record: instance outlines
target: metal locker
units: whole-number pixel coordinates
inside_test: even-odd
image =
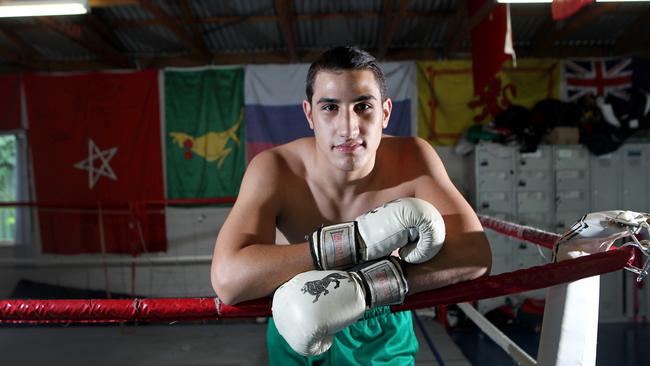
[[[500,191],[512,186],[512,175],[509,171],[501,170],[480,170],[478,178],[478,187],[477,187],[479,191]]]
[[[557,170],[585,170],[589,168],[589,161],[590,153],[586,148],[580,145],[556,145],[554,151],[554,168]]]
[[[555,228],[553,224],[553,216],[550,216],[548,212],[528,212],[524,213],[519,213],[517,221],[522,225],[529,226],[539,229],[547,231],[553,231],[554,233]]]
[[[613,153],[599,156],[592,156],[590,164],[591,188],[591,212],[603,211],[621,209],[622,189],[621,183],[622,169],[620,159],[621,155],[619,150]]]
[[[480,144],[476,146],[475,152],[477,161],[476,162],[479,170],[502,170],[511,171],[513,168],[515,151],[512,147],[489,143],[487,144]]]
[[[623,145],[620,150],[621,155],[622,175],[622,209],[640,212],[647,212],[648,192],[647,163],[648,163],[646,145],[631,144],[629,145]]]
[[[572,169],[570,170],[556,170],[555,175],[555,184],[557,190],[571,190],[575,189],[588,190],[589,188],[589,171],[586,169]]]
[[[512,214],[514,210],[514,203],[513,201],[512,192],[503,191],[489,192],[480,192],[478,193],[477,210],[482,213],[502,213]]]
[[[589,195],[588,190],[576,189],[571,190],[557,190],[556,195],[556,212],[571,211],[581,211],[587,213],[590,209]]]
[[[491,143],[482,143],[477,145],[468,164],[469,169],[468,176],[470,181],[469,200],[477,212],[491,216],[500,215],[507,215],[511,220],[514,215],[515,207],[513,185],[514,159],[515,153],[514,148]]]
[[[518,171],[515,179],[517,183],[515,188],[519,191],[551,191],[554,182],[552,174],[550,168],[545,171],[541,170],[525,171]]]
[[[523,192],[517,192],[517,203],[518,217],[520,218],[523,213],[533,213],[540,212],[550,214],[553,209],[552,200],[549,191],[525,191]]]
[[[548,145],[540,145],[535,152],[525,153],[519,153],[517,159],[517,169],[519,172],[529,170],[538,170],[547,171],[551,169],[552,163],[551,154],[552,156],[552,147]]]

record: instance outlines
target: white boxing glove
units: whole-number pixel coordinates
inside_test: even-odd
[[[358,217],[354,221],[321,227],[308,236],[313,260],[316,268],[323,270],[348,268],[360,263],[385,257],[391,254],[394,250],[399,249],[399,257],[409,263],[421,263],[430,259],[438,253],[445,239],[445,226],[442,216],[435,207],[428,202],[417,198],[401,198],[384,204]]]
[[[305,356],[313,356],[323,353],[330,348],[334,334],[352,324],[363,316],[366,308],[402,303],[408,291],[406,276],[399,259],[390,256],[390,258],[362,264],[352,272],[338,271],[310,271],[299,274],[278,288],[273,296],[272,313],[278,331],[295,352]]]
[[[628,238],[627,242],[634,242],[633,235],[638,234],[641,229],[650,227],[650,214],[630,211],[618,210],[611,210],[586,214],[570,227],[554,245],[554,262],[575,258],[599,252],[608,251],[615,241],[622,238]]]

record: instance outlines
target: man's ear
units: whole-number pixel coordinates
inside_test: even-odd
[[[303,107],[303,111],[309,124],[310,128],[310,129],[314,129],[312,117],[312,111],[311,104],[308,100],[303,100],[302,107]]]
[[[382,104],[383,119],[382,124],[383,128],[385,129],[388,125],[392,109],[392,100],[388,97]]]

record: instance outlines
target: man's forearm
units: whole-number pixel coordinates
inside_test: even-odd
[[[282,284],[299,273],[314,269],[312,260],[307,243],[290,245],[252,244],[244,247],[233,253],[218,259],[213,266],[211,276],[214,290],[223,302],[230,304],[234,304],[244,301],[269,296]]]
[[[409,295],[442,287],[464,281],[475,279],[489,274],[491,263],[491,253],[488,245],[482,232],[468,234],[465,239],[467,242],[462,253],[455,251],[451,251],[444,247],[437,256],[425,263],[407,265],[406,269],[409,286]]]

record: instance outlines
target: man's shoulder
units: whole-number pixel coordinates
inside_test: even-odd
[[[411,155],[415,154],[418,155],[425,155],[434,153],[433,147],[425,140],[419,137],[413,136],[395,136],[385,135],[382,139],[382,146],[389,154],[400,153],[407,153]]]
[[[382,164],[386,164],[390,166],[398,165],[403,172],[409,172],[413,174],[426,175],[434,175],[444,169],[437,153],[431,144],[427,141],[419,137],[410,136],[404,137],[385,137],[381,144],[382,148],[381,157]]]
[[[313,145],[313,138],[303,138],[270,148],[259,153],[250,161],[249,168],[261,170],[267,172],[292,170],[294,171],[304,169],[305,164],[304,160],[308,155],[309,147]]]

